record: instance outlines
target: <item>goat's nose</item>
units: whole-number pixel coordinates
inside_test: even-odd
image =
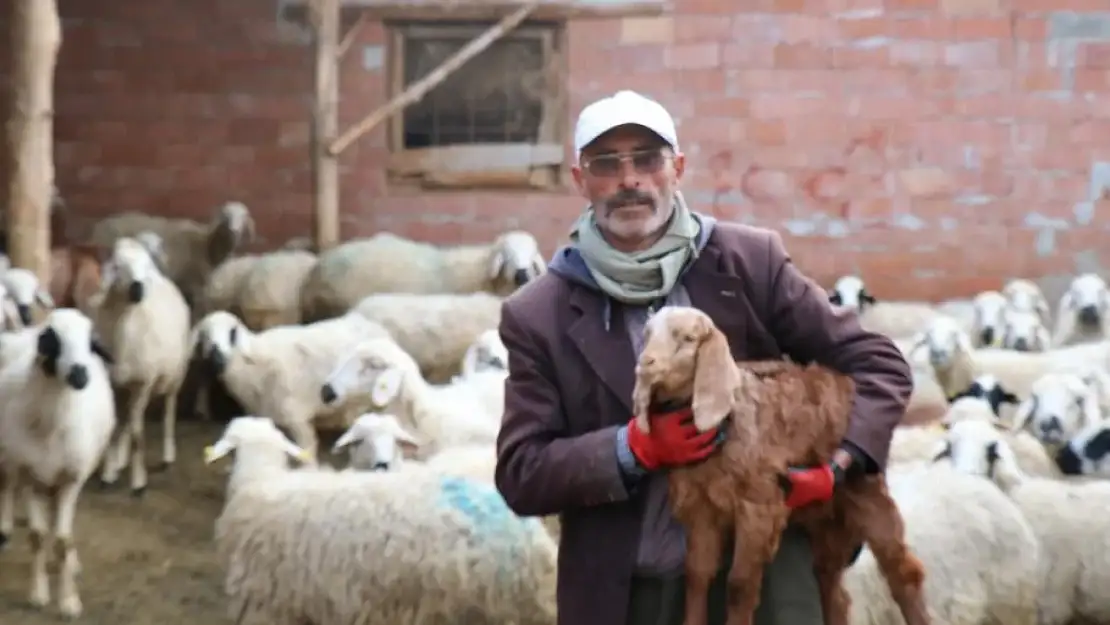
[[[70,369],[65,379],[66,383],[72,388],[76,390],[83,390],[88,384],[89,380],[88,369],[83,365],[73,365]]]
[[[528,271],[525,269],[519,269],[514,272],[514,282],[517,287],[522,286],[528,282],[529,278]]]
[[[1100,317],[1098,307],[1094,305],[1088,305],[1081,308],[1079,312],[1079,318],[1082,323],[1087,324],[1098,324]]]
[[[1019,338],[1014,341],[1014,351],[1029,351],[1029,344],[1026,338]]]
[[[324,404],[329,404],[338,399],[338,395],[334,388],[331,384],[325,384],[321,387],[320,398]]]

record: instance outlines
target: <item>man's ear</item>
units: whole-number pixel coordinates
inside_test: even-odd
[[[587,194],[584,182],[584,174],[580,165],[571,165],[572,177],[576,188],[580,195],[587,198]]]
[[[673,159],[673,164],[675,172],[676,181],[681,181],[685,171],[685,155],[681,152],[675,152]]]

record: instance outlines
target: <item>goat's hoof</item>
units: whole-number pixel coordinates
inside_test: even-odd
[[[131,496],[134,498],[139,499],[143,498],[147,489],[147,485],[131,488]]]

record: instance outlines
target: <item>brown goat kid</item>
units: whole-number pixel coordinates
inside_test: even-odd
[[[637,366],[633,405],[639,426],[647,432],[649,407],[692,405],[696,427],[704,433],[730,417],[723,447],[702,463],[672,470],[668,475],[672,510],[687,532],[685,625],[706,625],[708,590],[731,540],[734,555],[728,577],[727,625],[750,625],[759,602],[763,572],[778,550],[781,535],[790,520],[800,524],[810,535],[826,625],[848,625],[850,600],[840,581],[856,546],[865,541],[873,553],[907,625],[928,625],[923,593],[924,569],[905,543],[903,518],[887,491],[883,475],[861,475],[840,485],[831,501],[789,511],[780,482],[789,466],[828,464],[846,431],[854,386],[850,378],[819,366],[782,362],[734,363],[727,340],[707,315],[691,307],[664,307],[651,317],[644,330],[645,344]]]

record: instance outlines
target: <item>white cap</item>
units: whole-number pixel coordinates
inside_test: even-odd
[[[618,126],[632,124],[643,126],[657,134],[673,148],[678,149],[677,134],[673,118],[661,104],[631,90],[622,90],[611,96],[600,99],[586,106],[580,113],[575,127],[574,146],[576,158],[580,156],[582,149],[606,132]]]

